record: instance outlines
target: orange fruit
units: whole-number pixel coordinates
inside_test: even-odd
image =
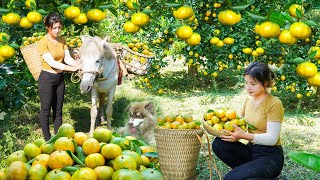
[[[35,140],[34,141],[33,143],[35,144],[39,147],[41,147],[41,145],[46,143],[45,139],[41,138],[39,138]]]
[[[7,164],[7,166],[10,166],[11,163],[15,161],[28,162],[28,158],[25,154],[23,150],[20,150],[16,151],[12,153],[8,156],[6,160]]]
[[[300,76],[305,78],[309,78],[315,76],[317,72],[317,67],[314,63],[307,61],[300,63],[296,68],[296,73]]]
[[[6,59],[10,59],[11,58],[15,55],[15,51],[13,47],[12,49],[12,47],[8,45],[3,45],[5,46],[1,46],[0,49],[0,56],[1,56]]]
[[[40,153],[41,155],[41,150],[36,144],[32,143],[29,143],[25,145],[24,148],[24,152],[27,157],[32,158],[33,158],[39,155]]]
[[[105,164],[105,160],[103,156],[99,153],[92,153],[94,154],[90,154],[85,158],[84,163],[87,166],[85,167],[94,168],[99,166],[103,166]]]
[[[48,162],[49,167],[52,169],[56,169],[61,168],[65,166],[72,166],[74,162],[74,161],[66,151],[64,151],[58,150],[60,151],[56,151],[51,154],[50,155]]]
[[[41,153],[45,154],[49,154],[49,155],[53,152],[55,151],[54,143],[49,143],[51,144],[42,144],[40,148],[41,149]]]
[[[28,172],[28,180],[33,180],[44,179],[46,175],[48,172],[47,168],[43,165],[41,164],[37,164],[30,167],[30,168]]]
[[[4,168],[2,169],[0,169],[0,180],[6,180],[6,175],[7,177],[6,172]]]
[[[299,40],[291,34],[289,30],[285,29],[283,30],[282,30],[278,38],[280,43],[288,45],[293,45]]]
[[[171,122],[171,123],[175,121],[175,117],[173,116],[167,116],[165,117],[166,121],[167,122]]]
[[[20,15],[16,13],[11,13],[13,12],[9,13],[3,17],[3,21],[8,24],[11,25],[18,24],[20,21]]]
[[[247,54],[251,54],[252,53],[252,49],[247,47],[248,48],[244,48],[243,51],[242,49],[243,53]]]
[[[126,155],[121,155],[117,157],[113,160],[113,168],[115,171],[121,169],[125,168],[133,170],[136,170],[137,168],[137,164],[135,160],[132,156]]]
[[[155,152],[155,150],[150,146],[140,146],[139,148],[141,149],[143,155],[144,154],[148,152]]]
[[[139,4],[138,0],[128,0],[126,1],[126,5],[130,10],[134,10],[135,8],[133,4],[134,2],[138,7],[139,5]]]
[[[91,21],[98,22],[104,19],[105,17],[105,13],[98,9],[90,9],[87,13],[87,18]]]
[[[138,13],[133,14],[131,18],[132,23],[138,26],[144,26],[149,23],[150,19],[150,17],[146,14],[142,12],[138,12]]]
[[[124,179],[129,180],[143,180],[143,178],[139,172],[135,170],[127,169],[120,169],[116,171],[115,171],[113,175],[112,176],[112,180],[126,180]]]
[[[55,150],[69,150],[73,153],[75,152],[75,148],[73,142],[74,141],[70,138],[66,137],[61,137],[57,139],[54,144]]]
[[[223,39],[223,42],[226,44],[230,45],[234,43],[234,39],[230,37],[227,37]]]
[[[141,163],[142,163],[140,155],[136,152],[131,150],[124,150],[123,152],[122,150],[122,155],[126,155],[130,156],[134,158],[138,168],[139,166],[140,168]]]
[[[274,38],[279,36],[280,32],[280,26],[277,24],[269,21],[265,21],[267,22],[262,23],[259,28],[259,35],[265,38]]]
[[[33,27],[33,23],[30,22],[27,18],[28,17],[22,17],[19,24],[20,26],[21,27],[27,29]]]
[[[210,39],[210,44],[214,45],[218,43],[220,39],[218,37],[214,37]]]
[[[114,172],[113,168],[112,168],[108,166],[99,166],[93,169],[97,177],[97,180],[105,180],[103,179],[107,180],[109,179],[111,180],[112,178],[112,174],[113,176]]]
[[[301,11],[301,15],[302,14],[304,13],[304,9],[301,5],[297,4],[292,4],[289,8],[289,14],[293,17],[297,17],[296,10],[297,9]]]
[[[316,86],[319,87],[320,85],[320,72],[317,72],[314,76],[307,78],[307,80],[308,84],[312,86]]]
[[[178,129],[178,128],[181,124],[179,121],[175,121],[171,123],[171,128],[174,129]]]
[[[222,109],[218,109],[216,112],[216,116],[221,119],[221,118],[225,117],[226,113],[226,111]]]
[[[113,159],[114,159],[118,156],[122,154],[122,150],[120,146],[116,144],[108,144],[104,145],[101,149],[101,152],[100,152],[103,156],[104,158],[108,160]]]
[[[36,6],[36,1],[34,0],[26,0],[25,2],[25,6],[30,9],[32,4],[35,6]]]
[[[68,137],[73,138],[75,133],[75,131],[74,127],[70,124],[64,123],[66,124],[63,124],[59,127],[58,132],[62,137]]]
[[[240,123],[239,120],[239,119],[232,119],[230,122],[233,124],[237,125],[238,127]]]
[[[236,117],[236,111],[234,110],[230,110],[230,109],[226,111],[225,116],[229,119],[235,119]]]
[[[84,153],[84,154],[89,155],[89,154],[98,153],[100,150],[100,144],[97,140],[93,138],[90,138],[85,141],[84,142],[82,145],[82,149]]]
[[[308,54],[313,53],[311,52],[316,51],[316,53],[314,57],[312,58],[319,59],[320,59],[320,47],[312,46],[309,51]]]
[[[42,16],[39,12],[35,11],[32,11],[28,13],[27,16],[28,21],[32,22],[30,23],[34,23],[36,24],[41,22],[42,20]]]
[[[130,149],[130,141],[128,139],[121,137],[113,137],[110,142],[112,144],[116,144],[120,146],[122,150],[126,150]]]
[[[33,160],[32,166],[34,166],[40,164],[44,166],[44,167],[48,169],[48,165],[49,157],[51,157],[47,154],[41,154],[37,156],[36,155],[34,162]]]
[[[296,22],[292,24],[289,29],[291,34],[295,37],[299,39],[304,39],[309,38],[312,32],[312,31],[309,25],[308,25],[303,22]]]
[[[142,174],[143,179],[154,180],[164,180],[164,178],[161,172],[154,168],[148,168],[140,172],[141,176]]]
[[[72,138],[76,141],[79,146],[82,146],[83,142],[87,140],[88,139],[88,135],[83,132],[77,132],[74,134],[74,138]]]
[[[193,120],[193,116],[191,115],[188,115],[184,116],[184,119],[186,123],[192,122]]]
[[[224,124],[224,129],[232,132],[234,131],[234,128],[231,122],[229,121]]]
[[[220,119],[216,116],[213,116],[211,119],[212,124],[219,124],[220,123]]]
[[[218,20],[221,24],[226,25],[233,25],[239,22],[240,22],[241,18],[241,14],[238,14],[231,10],[223,10],[225,11],[221,11],[218,16]]]
[[[180,27],[176,30],[176,34],[179,39],[187,39],[191,37],[193,33],[193,31],[191,27],[186,25]]]
[[[93,134],[93,138],[94,138],[100,142],[104,142],[106,143],[110,142],[110,141],[112,137],[112,131],[108,129],[103,127],[98,127],[100,128],[96,128]]]
[[[148,157],[143,155],[141,155],[141,165],[146,166],[144,167],[148,167],[150,163],[150,161]]]
[[[177,115],[175,119],[175,121],[177,121],[181,123],[185,122],[184,121],[184,117],[183,119],[182,115]]]
[[[179,19],[183,19],[181,20],[191,18],[194,14],[193,9],[189,6],[183,6],[179,8],[178,9],[174,14],[175,17]]]
[[[81,14],[77,17],[73,19],[73,22],[76,24],[84,24],[88,22],[88,19],[86,14],[84,13],[79,13]]]
[[[61,169],[54,169],[52,170],[46,175],[44,180],[71,180],[71,176],[69,172],[60,170]]]
[[[88,167],[83,167],[79,169],[80,170],[75,171],[71,178],[71,180],[79,180],[83,179],[90,180],[96,180],[97,178],[97,176],[94,170]]]
[[[199,44],[200,44],[201,40],[201,38],[200,34],[196,33],[192,33],[191,37],[190,37],[187,39],[186,40],[187,44],[191,46],[195,46]]]
[[[219,131],[223,129],[223,125],[219,124],[214,124],[213,127],[216,131]]]
[[[6,173],[7,175],[7,180],[24,180],[28,177],[27,176],[28,171],[26,163],[19,161],[14,161],[16,162],[12,162],[8,168]]]
[[[204,119],[207,120],[212,120],[210,119],[214,116],[214,112],[210,112],[208,114],[207,112],[204,116]]]
[[[74,6],[70,6],[68,7],[64,10],[64,14],[66,18],[71,19],[73,19],[79,16],[80,14],[80,9],[78,7]]]
[[[132,21],[126,21],[123,26],[124,30],[129,33],[135,33],[139,31],[140,30],[140,26],[138,26],[132,23]]]

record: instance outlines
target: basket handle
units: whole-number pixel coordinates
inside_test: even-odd
[[[208,149],[209,161],[207,157],[206,156],[206,160],[208,164],[208,166],[210,170],[210,180],[212,180],[212,176],[213,172],[211,165],[210,161],[211,163],[212,161],[212,164],[215,170],[218,175],[220,180],[222,180],[221,174],[216,165],[211,153],[211,150],[208,136],[206,132],[205,133],[207,141]],[[203,144],[202,139],[199,135],[196,135],[201,145],[202,150],[203,150],[205,156],[205,149]]]

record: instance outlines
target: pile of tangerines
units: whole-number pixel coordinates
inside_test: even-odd
[[[193,119],[193,116],[189,115],[183,116],[179,114],[180,115],[169,115],[162,117],[158,117],[158,126],[159,128],[170,129],[199,129],[201,124],[202,123]]]
[[[217,110],[208,110],[208,112],[204,114],[204,117],[205,123],[212,127],[216,132],[218,132],[224,129],[232,132],[235,130],[233,126],[233,124],[236,125],[242,129],[245,130],[247,129],[247,123],[245,119],[241,118],[238,117],[235,110],[227,109],[229,110],[219,109]]]
[[[92,180],[99,179],[133,179],[137,180],[148,179],[163,179],[161,172],[151,166],[158,161],[156,156],[148,157],[148,153],[156,154],[153,148],[149,146],[142,141],[130,136],[124,137],[115,134],[106,128],[100,127],[95,130],[92,138],[82,132],[76,132],[71,124],[63,124],[59,129],[58,133],[47,142],[43,139],[38,139],[25,145],[23,150],[17,151],[8,156],[7,161],[8,167],[0,170],[0,179],[14,180],[27,179],[31,180],[36,179],[62,179],[66,180],[75,179],[88,179]]]

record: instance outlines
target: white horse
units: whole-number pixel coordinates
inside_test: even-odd
[[[82,63],[82,76],[80,85],[80,89],[82,93],[88,93],[91,89],[91,94],[92,104],[90,114],[91,119],[90,132],[91,137],[95,128],[95,123],[97,116],[98,112],[97,105],[99,98],[99,109],[100,113],[101,123],[105,122],[103,107],[105,103],[105,98],[108,93],[108,101],[107,106],[105,111],[106,113],[107,125],[108,129],[111,129],[112,108],[112,104],[115,93],[118,80],[118,72],[119,72],[116,53],[112,47],[106,42],[106,38],[102,40],[101,38],[97,37],[85,36],[81,36],[83,44],[79,50],[79,57]]]

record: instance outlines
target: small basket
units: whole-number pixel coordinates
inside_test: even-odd
[[[134,74],[139,75],[143,75],[147,74],[150,69],[151,64],[154,57],[155,56],[150,56],[146,55],[133,51],[130,49],[124,46],[123,47],[123,51],[121,57],[121,59],[124,65],[128,71]]]
[[[201,137],[203,134],[203,129],[167,129],[155,128],[155,136],[161,171],[163,173],[165,180],[190,180],[195,178],[196,169],[200,148],[201,145],[197,136],[197,135]]]
[[[29,45],[21,47],[20,50],[26,63],[29,70],[36,81],[38,80],[41,70],[42,63],[41,58],[38,51],[38,43],[34,43]]]
[[[203,127],[206,131],[208,133],[211,135],[215,136],[220,137],[220,136],[226,134],[221,130],[217,130],[211,126],[207,123],[206,124],[205,120],[202,120],[202,123]],[[248,122],[245,130],[245,132],[248,128]]]

